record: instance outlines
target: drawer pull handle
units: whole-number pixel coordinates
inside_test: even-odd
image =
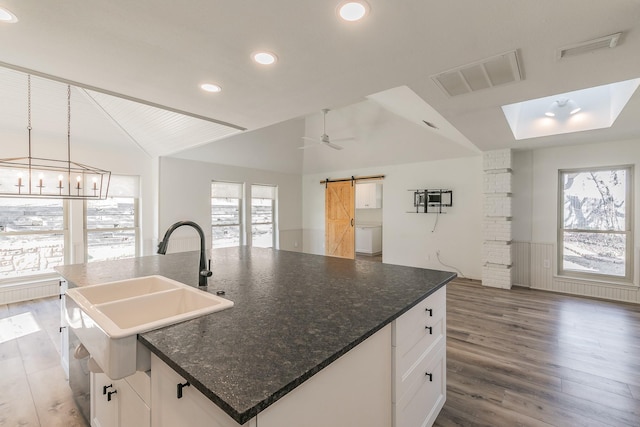
[[[424,375],[428,377],[430,382],[432,382],[432,375],[431,373],[427,373]]]
[[[114,394],[117,394],[117,390],[113,390],[115,391],[109,391],[107,394],[107,401],[111,401],[112,399],[112,397],[110,397]]]
[[[425,329],[428,330],[429,330],[429,334],[432,335],[432,327],[430,326],[425,326]]]
[[[113,386],[113,384],[109,384],[111,385],[107,385],[103,386],[103,395],[106,395],[107,394],[107,390],[108,388],[112,388]]]
[[[182,383],[178,383],[177,386],[177,398],[180,399],[183,397],[183,388],[186,387],[190,386],[190,384],[187,380],[187,382],[180,384]]]
[[[432,309],[428,308],[430,309],[425,309],[426,312],[428,312],[430,317],[433,317],[433,309]]]

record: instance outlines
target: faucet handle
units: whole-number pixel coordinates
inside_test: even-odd
[[[209,259],[208,262],[208,268],[204,270],[200,271],[200,275],[206,277],[210,277],[212,276],[211,265],[211,259]]]

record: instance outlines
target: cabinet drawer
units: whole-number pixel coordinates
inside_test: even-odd
[[[404,346],[393,348],[392,355],[394,366],[394,386],[396,391],[395,395],[398,399],[403,395],[407,388],[415,371],[420,368],[425,359],[431,358],[433,354],[446,345],[444,326],[445,321],[442,317],[433,327],[433,335],[426,334],[420,341],[410,348],[405,348]]]
[[[430,330],[424,328],[436,324],[439,319],[444,319],[446,314],[446,287],[443,287],[422,301],[398,318],[394,323],[394,327],[392,331],[392,346],[398,346],[413,347],[416,343],[422,339],[426,332],[428,334]],[[431,334],[436,334],[433,330]]]
[[[407,380],[405,391],[393,405],[394,419],[394,427],[420,427],[431,426],[444,405],[446,398],[446,353],[444,339],[435,352],[421,360]]]

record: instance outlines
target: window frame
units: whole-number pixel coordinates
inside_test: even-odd
[[[278,197],[278,185],[262,184],[251,184],[251,192],[250,196],[251,204],[251,209],[249,213],[251,218],[249,222],[251,241],[251,246],[253,246],[253,225],[266,225],[270,224],[272,228],[272,240],[270,248],[277,249],[278,242],[277,235],[277,209],[276,209]],[[269,223],[253,223],[253,199],[266,199],[259,197],[253,197],[253,188],[257,186],[262,187],[269,187],[273,188],[273,198],[267,200],[272,200],[271,211],[271,215],[272,221]]]
[[[558,169],[558,197],[557,220],[557,270],[559,276],[591,280],[612,282],[633,283],[634,271],[634,202],[633,198],[634,192],[633,188],[635,171],[632,164],[620,165],[564,169]],[[614,170],[625,170],[626,179],[625,200],[625,229],[621,231],[596,229],[564,229],[564,176],[569,173],[613,171]],[[603,234],[619,234],[625,236],[625,276],[564,269],[564,232]]]
[[[102,261],[104,260],[99,260],[93,261],[89,260],[89,241],[88,237],[89,233],[111,232],[115,230],[118,231],[134,231],[135,237],[135,242],[134,244],[135,252],[133,257],[140,257],[140,234],[139,211],[139,197],[112,197],[115,198],[122,198],[133,199],[134,213],[134,227],[110,228],[93,228],[89,229],[87,225],[88,204],[89,200],[84,200],[83,207],[83,229],[84,251],[84,259],[86,263]]]
[[[245,218],[245,199],[244,195],[245,189],[245,184],[241,182],[228,181],[222,180],[212,180],[210,188],[210,202],[211,210],[210,214],[211,222],[211,249],[216,249],[228,247],[239,247],[244,246],[246,241]],[[240,198],[234,198],[226,197],[226,199],[238,199],[238,216],[239,224],[214,224],[213,219],[213,185],[216,183],[238,185],[240,192]],[[214,246],[215,239],[213,231],[214,227],[229,227],[231,226],[236,227],[237,225],[239,232],[239,240],[237,246],[222,246],[218,247]]]

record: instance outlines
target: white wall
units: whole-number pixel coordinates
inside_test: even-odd
[[[467,278],[481,279],[481,265],[482,181],[482,156],[475,156],[454,159],[326,173],[303,175],[303,204],[304,252],[324,254],[324,186],[319,183],[322,179],[384,174],[382,207],[383,235],[383,262],[388,263],[455,271],[450,267],[444,266],[436,259],[436,251],[440,251],[441,261],[462,271]],[[413,194],[409,189],[441,188],[453,190],[453,207],[445,209],[447,213],[443,215],[407,213],[413,209]],[[438,224],[432,233],[436,219]]]
[[[302,218],[301,214],[302,196],[301,175],[275,172],[166,157],[161,157],[159,167],[160,176],[159,189],[159,231],[158,237],[162,238],[165,231],[171,224],[183,220],[191,220],[197,223],[203,228],[207,241],[206,248],[211,246],[211,181],[216,180],[245,183],[247,187],[252,184],[278,185],[278,203],[277,207],[279,236],[279,248],[286,250],[302,250]],[[174,233],[169,248],[169,252],[198,249],[199,241],[192,230],[180,228]],[[180,240],[184,242],[184,247],[177,247]]]
[[[557,276],[557,253],[556,249],[558,196],[558,170],[562,169],[625,165],[633,164],[635,168],[634,183],[634,198],[635,202],[633,222],[635,226],[634,245],[634,284],[638,284],[640,229],[640,209],[637,202],[640,198],[640,140],[628,140],[586,145],[536,149],[530,152],[514,152],[514,216],[513,220],[515,240],[525,243],[516,246],[523,250],[530,250],[530,273],[531,287],[592,296],[640,302],[637,287],[611,283],[570,279]]]

